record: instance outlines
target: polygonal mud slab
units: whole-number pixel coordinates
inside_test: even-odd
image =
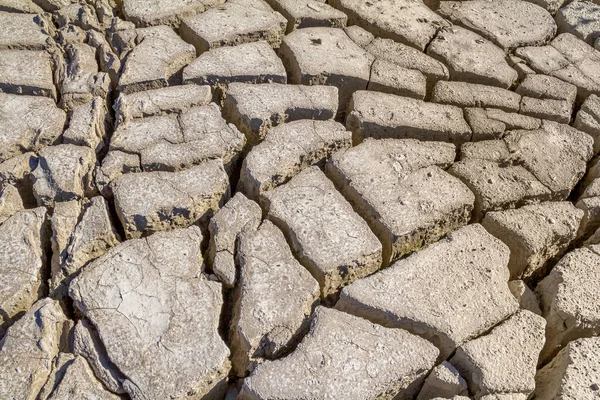
[[[32,95],[49,97],[56,101],[57,93],[53,78],[53,62],[49,53],[45,51],[23,50],[0,50],[0,93]]]
[[[180,24],[181,19],[195,14],[204,12],[208,8],[222,4],[226,0],[158,0],[150,2],[143,0],[123,0],[123,14],[126,19],[133,22],[138,26],[165,25],[170,25],[176,27]]]
[[[177,172],[148,172],[122,175],[114,183],[113,191],[116,210],[125,231],[127,239],[140,237],[153,232],[181,227],[186,227],[198,222],[205,228],[210,217],[223,205],[230,195],[229,181],[221,160],[210,160],[188,170]]]
[[[587,42],[588,44],[593,45],[595,40],[600,37],[600,6],[597,2],[584,0],[574,0],[564,7],[558,10],[556,17],[556,21],[558,25],[558,29],[560,33],[570,33]]]
[[[591,94],[582,105],[575,119],[574,127],[582,131],[587,133],[594,138],[594,155],[598,154],[600,151],[600,97]]]
[[[468,122],[473,132],[471,139],[472,142],[491,139],[498,139],[502,138],[507,130],[522,129],[530,130],[539,129],[541,126],[541,120],[531,117],[516,113],[502,111],[502,110],[490,108],[466,108],[464,111],[466,121]],[[464,147],[469,145],[466,143]]]
[[[521,280],[513,280],[508,283],[511,292],[516,299],[519,303],[521,309],[524,309],[532,312],[538,315],[542,315],[537,298],[531,289]]]
[[[398,42],[409,45],[423,51],[440,28],[450,24],[432,11],[420,0],[378,0],[366,2],[358,0],[332,0],[331,4],[348,15],[349,23],[361,26],[376,36],[391,39]]]
[[[50,46],[53,42],[48,35],[48,31],[45,27],[46,23],[40,16],[27,14],[0,12],[0,24],[3,28],[0,32],[0,50],[9,49],[34,50],[41,50]]]
[[[580,103],[591,94],[600,94],[600,52],[570,33],[564,33],[557,36],[548,46],[534,47],[524,47],[516,49],[515,54],[527,61],[527,63],[535,72],[553,76],[576,86],[578,90],[577,99]]]
[[[233,83],[229,85],[223,108],[223,114],[226,119],[234,123],[247,137],[249,144],[254,145],[260,142],[265,136],[269,129],[280,124],[303,119],[326,120],[333,119],[338,109],[338,88],[330,86],[318,86],[286,85],[274,83],[270,84],[255,84]]]
[[[24,13],[35,14],[42,13],[45,11],[31,0],[0,0],[0,10],[8,12],[17,13]]]
[[[427,80],[427,88],[431,89],[438,80],[449,80],[449,73],[448,69],[443,63],[428,55],[414,48],[394,41],[390,39],[374,38],[364,45],[365,50],[372,54],[378,59],[394,63],[404,68],[417,70],[424,74]]]
[[[518,79],[518,73],[508,65],[504,51],[486,39],[475,33],[458,26],[451,26],[440,31],[427,48],[427,54],[439,60],[447,65],[450,73],[450,79],[460,81],[508,88]]]
[[[344,13],[334,8],[330,5],[326,4],[324,0],[266,0],[272,8],[284,16],[288,21],[286,32],[289,33],[297,29],[312,27],[323,27],[342,28],[346,26],[348,16]]]
[[[229,0],[224,5],[213,8],[204,13],[183,19],[179,32],[186,41],[193,44],[199,54],[214,48],[225,46],[232,46],[265,39],[273,48],[278,48],[285,33],[287,21],[282,15],[270,8],[264,0]]]
[[[424,74],[417,70],[405,68],[397,64],[381,59],[377,59],[372,63],[370,79],[367,88],[369,90],[394,94],[400,96],[411,97],[422,100],[424,99],[427,93],[427,79]]]
[[[7,185],[0,190],[0,224],[1,224],[13,215],[18,212],[24,209],[23,202],[20,195],[18,191],[13,185]]]
[[[67,353],[60,353],[54,364],[52,373],[39,395],[39,400],[62,400],[71,398],[75,395],[88,399],[111,400],[119,400],[120,397],[106,390],[100,382],[96,379],[92,370],[84,358]]]
[[[97,153],[104,148],[107,140],[106,130],[109,125],[110,115],[105,100],[100,97],[94,97],[91,101],[73,108],[70,115],[69,128],[63,133],[63,143],[89,147]]]
[[[33,194],[32,187],[33,185],[31,172],[35,169],[38,163],[38,159],[34,152],[30,152],[17,156],[0,163],[0,186],[5,187],[8,185],[14,186],[19,192],[24,206],[29,207],[35,207],[37,202]]]
[[[246,143],[246,138],[235,126],[226,122],[222,117],[219,108],[215,103],[204,106],[191,108],[178,115],[158,116],[132,120],[119,126],[113,134],[110,145],[110,151],[119,151],[139,155],[141,168],[146,172],[153,171],[177,171],[193,167],[210,159],[220,158],[225,165],[227,171],[231,171],[239,158]]]
[[[430,103],[410,98],[369,91],[356,91],[353,96],[349,108],[349,113],[346,123],[348,129],[352,131],[354,143],[359,143],[368,136],[378,139],[384,138],[405,139],[409,138],[430,141],[445,141],[459,144],[471,140],[471,130],[464,118],[462,109],[454,106]]]
[[[525,279],[538,278],[545,275],[547,271],[546,263],[553,258],[562,256],[567,249],[572,240],[576,238],[580,222],[584,212],[575,208],[571,202],[551,202],[525,206],[518,209],[487,213],[482,223],[486,230],[505,243],[511,250],[509,265],[512,279]]]
[[[269,221],[265,221],[258,230],[245,229],[239,238],[236,257],[240,270],[235,292],[236,301],[231,327],[233,332],[231,341],[233,369],[240,376],[244,376],[255,368],[256,363],[264,359],[277,359],[296,342],[300,339],[301,335],[307,331],[313,306],[318,302],[320,292],[318,283],[311,275],[294,257],[282,232]]]
[[[418,395],[417,400],[429,400],[443,396],[443,398],[453,398],[464,394],[468,394],[468,390],[467,383],[456,369],[456,368],[446,361],[443,362],[443,363],[435,367],[430,373],[426,379]]]
[[[148,238],[131,240],[117,246],[85,268],[80,275],[71,282],[69,293],[78,308],[95,326],[111,361],[126,377],[122,387],[133,398],[160,398],[183,399],[193,392],[198,397],[223,395],[225,379],[229,369],[229,351],[221,339],[217,331],[222,303],[221,286],[217,283],[207,281],[201,273],[202,261],[200,250],[202,235],[196,226],[187,229],[157,233]],[[151,360],[153,368],[147,368]]]
[[[80,205],[76,202],[58,203],[51,218],[53,234],[52,241],[53,250],[52,273],[50,288],[51,292],[57,289],[64,279],[68,279],[62,284],[68,283],[69,278],[80,271],[87,263],[103,254],[109,249],[120,242],[120,237],[112,224],[109,213],[108,204],[102,196],[96,196]],[[60,292],[61,296],[64,290],[62,287]],[[64,204],[68,207],[60,207]]]
[[[462,180],[475,195],[475,205],[472,218],[479,222],[487,212],[508,209],[552,199],[552,192],[536,179],[534,175],[521,166],[502,163],[484,159],[466,159],[453,164],[448,172]]]
[[[577,88],[576,86],[552,76],[541,74],[528,74],[525,78],[519,85],[515,91],[523,96],[535,98],[561,100],[565,101],[571,104],[575,102],[577,94]]]
[[[199,84],[225,86],[230,83],[237,82],[258,84],[263,83],[287,83],[286,71],[282,62],[267,41],[258,41],[232,46],[221,47],[205,52],[183,69],[183,82],[187,84],[191,82]]]
[[[370,320],[385,326],[406,329],[427,338],[440,349],[440,358],[445,359],[460,345],[485,332],[515,312],[518,306],[507,285],[509,274],[508,268],[509,250],[503,243],[486,232],[482,225],[472,224],[452,233],[446,238],[396,263],[392,266],[367,278],[357,281],[343,289],[336,308]],[[436,287],[435,291],[423,290],[428,287]]]
[[[233,288],[236,280],[237,272],[236,264],[234,259],[236,252],[236,244],[240,233],[244,230],[255,231],[259,227],[262,217],[262,212],[260,206],[253,201],[246,198],[242,193],[238,192],[220,209],[210,221],[209,225],[210,237],[209,245],[206,258],[209,266],[226,288]]]
[[[536,289],[543,315],[548,323],[546,334],[547,343],[540,357],[541,362],[547,361],[556,354],[560,347],[567,345],[569,341],[584,337],[594,336],[600,334],[600,311],[598,307],[599,292],[597,286],[598,281],[590,278],[597,275],[600,268],[600,246],[594,245],[587,248],[576,249],[564,256],[545,279],[540,282]]]
[[[194,59],[196,53],[194,47],[184,41],[170,28],[166,26],[158,26],[156,27],[137,29],[136,46],[125,58],[117,89],[124,94],[145,90],[154,89],[175,84],[181,83],[181,70]]]
[[[237,189],[259,202],[262,192],[270,190],[286,182],[305,168],[317,164],[323,165],[330,156],[337,151],[351,146],[351,133],[345,130],[344,126],[334,121],[299,120],[281,125],[270,130],[263,142],[253,147],[244,160]]]
[[[380,140],[368,139],[358,146],[337,152],[327,165],[326,171],[328,175],[361,216],[365,219],[383,244],[384,263],[388,263],[425,245],[436,241],[450,232],[469,222],[475,196],[461,181],[442,170],[452,164],[456,156],[454,145],[445,143],[421,142],[409,139],[404,140],[384,139]]]
[[[498,109],[509,112],[519,112],[521,97],[520,95],[509,90],[497,87],[463,82],[445,81],[440,81],[435,85],[432,97],[432,102],[453,105],[460,107],[470,107],[491,108]]]
[[[544,330],[546,323],[542,317],[525,310],[521,310],[496,327],[487,334],[462,345],[449,362],[458,369],[468,382],[470,391],[478,398],[484,395],[496,393],[521,393],[527,396],[534,391],[537,360],[545,341]]]
[[[353,210],[351,206],[335,188],[332,182],[316,167],[310,167],[297,175],[285,185],[263,193],[265,208],[268,213],[268,218],[272,221],[284,232],[299,260],[313,275],[320,283],[322,296],[326,297],[333,294],[342,287],[379,269],[382,262],[382,246],[368,226]]]
[[[17,95],[12,95],[0,93],[0,123],[3,128],[0,132],[0,162],[22,154],[28,151],[37,151],[43,147],[56,143],[62,132],[66,119],[66,113],[57,107],[51,99],[40,97]]]
[[[306,28],[291,33],[284,38],[279,52],[288,72],[290,83],[310,85],[324,84],[338,87],[340,112],[344,112],[353,93],[358,90],[366,90],[370,77],[374,57],[352,41],[347,35],[343,29],[327,28]]]
[[[593,140],[590,136],[567,125],[547,121],[543,121],[541,129],[532,131],[512,131],[504,139],[515,163],[523,166],[531,172],[538,180],[552,191],[554,200],[565,200],[569,194],[585,173],[587,162],[591,159],[593,150]],[[557,170],[555,166],[556,160],[561,160],[561,168]]]
[[[385,328],[356,317],[334,310],[318,307],[313,314],[310,331],[294,352],[283,359],[265,362],[257,367],[252,375],[244,381],[240,399],[247,400],[262,400],[280,398],[292,399],[305,398],[317,399],[340,398],[351,400],[372,400],[384,398],[408,399],[414,396],[427,371],[432,367],[439,352],[432,344],[403,330]]]
[[[204,106],[210,103],[212,96],[211,91],[209,86],[201,86],[193,84],[188,84],[180,86],[175,86],[127,94],[120,94],[114,105],[116,119],[118,124],[137,118],[170,114],[183,112],[193,107]]]
[[[3,244],[0,249],[0,338],[13,317],[22,312],[27,311],[32,304],[39,298],[43,289],[42,281],[45,277],[43,269],[47,261],[46,252],[49,242],[49,233],[46,212],[46,208],[41,207],[35,209],[19,211],[0,225],[0,240]]]
[[[98,380],[109,390],[114,393],[122,394],[126,393],[122,385],[126,378],[115,366],[110,360],[97,331],[88,319],[83,318],[76,323],[69,333],[69,349],[74,355],[84,357],[89,364]]]
[[[116,179],[120,176],[127,173],[135,173],[142,172],[139,155],[127,153],[114,150],[116,151],[109,151],[103,160],[102,165],[97,167],[95,173],[95,183],[97,188],[101,194],[111,200],[113,196],[112,190],[113,191]]]
[[[545,120],[548,120],[564,124],[568,124],[570,122],[573,109],[573,104],[562,100],[546,99],[540,99],[528,97],[523,97],[521,101],[520,110],[521,114]]]
[[[477,33],[481,35],[507,51],[516,47],[541,45],[545,44],[553,38],[556,32],[556,23],[550,14],[543,8],[525,1],[517,0],[496,0],[492,2],[481,0],[467,2],[455,1],[441,1],[437,12],[454,23]]]
[[[7,399],[35,399],[51,372],[53,360],[58,355],[61,338],[67,319],[63,313],[58,302],[46,297],[33,305],[21,319],[11,326],[5,336],[0,340],[0,397]]]
[[[69,110],[90,101],[96,96],[106,99],[107,95],[110,91],[111,87],[111,83],[109,75],[104,72],[99,72],[99,68],[96,59],[96,49],[93,47],[84,43],[74,43],[65,46],[66,65],[64,70],[59,78],[60,82],[60,91],[61,95],[60,104],[62,108]]]
[[[540,370],[536,376],[536,384],[535,399],[548,400],[559,398],[568,399],[593,399],[598,396],[600,373],[599,367],[600,337],[575,340],[566,345],[550,363]]]
[[[39,162],[37,167],[33,172],[34,182],[33,191],[39,205],[53,207],[55,202],[68,201],[90,196],[94,194],[93,179],[93,171],[96,164],[96,156],[94,151],[88,147],[65,144],[61,145],[45,147],[39,151]]]

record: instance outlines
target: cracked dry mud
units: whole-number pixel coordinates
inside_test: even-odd
[[[405,399],[600,400],[600,0],[0,0],[0,400],[396,400]]]

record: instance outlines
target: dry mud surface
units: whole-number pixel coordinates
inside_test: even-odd
[[[600,400],[600,1],[596,0],[0,0],[0,400],[331,400],[446,399],[505,400]]]

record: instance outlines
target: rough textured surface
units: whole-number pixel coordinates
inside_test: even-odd
[[[411,97],[422,100],[426,96],[427,86],[427,78],[422,72],[415,69],[408,69],[389,61],[381,59],[377,59],[372,65],[370,79],[367,88],[369,90],[388,93],[407,97]]]
[[[335,7],[342,10],[348,15],[350,23],[361,26],[375,35],[385,38],[389,38],[401,43],[423,50],[435,35],[438,29],[449,23],[433,12],[424,4],[420,1],[406,0],[395,1],[391,0],[378,0],[371,2],[365,2],[357,0],[334,0],[330,3]]]
[[[345,27],[348,18],[346,14],[338,10],[327,4],[322,0],[267,0],[270,6],[284,16],[288,21],[286,32],[289,33],[297,29],[311,27],[326,27],[341,28]]]
[[[0,0],[0,400],[226,400],[449,399],[460,400],[595,399],[600,395],[600,374],[593,339],[600,334],[598,275],[600,239],[600,0]],[[46,307],[55,310],[56,327],[48,330]]]
[[[461,107],[471,107],[494,108],[503,110],[509,112],[515,112],[519,111],[521,97],[517,94],[508,90],[490,86],[460,82],[439,81],[435,86],[432,98],[433,102],[445,104],[449,104]]]
[[[0,11],[0,25],[4,26],[0,34],[0,49],[14,49],[41,50],[47,47],[51,42],[47,31],[44,26],[46,22],[38,16],[34,15],[3,12]]]
[[[569,33],[563,33],[553,39],[550,45],[537,47],[529,46],[518,48],[514,53],[524,59],[535,72],[553,76],[576,86],[578,91],[577,98],[581,103],[588,95],[600,93],[600,77],[597,72],[600,65],[600,53],[588,44]]]
[[[382,260],[382,246],[365,222],[353,211],[351,206],[335,188],[332,182],[315,166],[303,171],[285,185],[264,193],[265,207],[268,212],[268,218],[276,224],[291,240],[291,245],[299,260],[319,282],[323,297],[329,296],[350,282],[368,275],[380,268]]]
[[[52,66],[52,60],[50,54],[45,51],[23,50],[0,50],[0,92],[2,93],[44,96],[56,99],[57,95],[53,80]]]
[[[440,80],[448,80],[449,76],[449,72],[447,66],[443,63],[428,55],[412,47],[394,41],[390,39],[376,38],[371,38],[368,42],[363,45],[367,51],[374,55],[378,59],[394,63],[401,67],[420,71],[427,77],[427,87],[432,88],[435,83]]]
[[[136,30],[136,46],[127,56],[120,76],[118,90],[124,93],[130,93],[142,90],[154,89],[181,82],[180,70],[194,59],[195,53],[194,47],[181,39],[171,28],[164,26],[150,27]]]
[[[467,394],[468,390],[467,383],[454,366],[445,360],[444,362],[433,369],[426,379],[422,388],[419,393],[417,400],[429,400],[442,396],[445,398],[454,398],[462,394]]]
[[[149,2],[142,0],[123,0],[123,12],[126,18],[134,22],[139,26],[158,25],[172,25],[177,26],[184,17],[205,11],[207,8],[221,4],[225,2],[224,0],[197,0],[193,1],[187,0],[160,0]]]
[[[46,250],[49,240],[46,209],[41,207],[30,210],[25,210],[18,212],[4,222],[0,227],[0,241],[4,244],[0,248],[0,268],[2,272],[0,276],[0,335],[12,321],[17,314],[28,310],[31,305],[37,300],[39,295],[42,290],[43,268],[47,260],[46,255]]]
[[[598,154],[600,151],[600,97],[594,95],[590,95],[581,106],[581,108],[577,114],[574,124],[575,128],[588,134],[594,138],[594,154]]]
[[[593,46],[595,40],[600,37],[600,4],[591,1],[583,0],[575,0],[563,8],[559,9],[556,15],[556,19],[558,26],[559,32],[563,33],[566,32],[573,34]]]
[[[211,100],[211,92],[209,86],[192,85],[188,84],[183,86],[176,86],[139,92],[128,94],[121,94],[116,101],[114,106],[117,121],[119,124],[135,118],[163,115],[183,112],[193,107],[208,105]]]
[[[493,2],[482,0],[469,1],[471,2],[453,1],[441,1],[437,12],[454,23],[476,32],[506,50],[528,45],[544,45],[553,38],[556,32],[556,23],[550,14],[540,7],[525,1],[515,0],[497,0]]]
[[[23,202],[20,195],[18,191],[13,185],[8,185],[1,190],[0,191],[0,225],[13,215],[18,212],[24,209]]]
[[[544,344],[544,336],[545,320],[540,316],[525,310],[521,310],[488,333],[459,347],[450,361],[461,373],[469,384],[470,391],[477,397],[492,393],[521,393],[527,396],[534,391],[537,358]]]
[[[536,377],[536,388],[535,397],[543,400],[557,398],[570,399],[593,399],[598,393],[598,351],[600,347],[600,337],[575,340],[569,343],[552,361],[539,371]]]
[[[318,300],[320,292],[318,283],[304,267],[294,258],[282,232],[269,221],[265,221],[257,230],[245,229],[240,236],[236,257],[240,265],[239,280],[236,286],[236,302],[232,324],[232,360],[234,371],[240,376],[254,369],[257,359],[278,359],[306,332],[313,307]]]
[[[428,338],[440,349],[442,359],[448,357],[456,347],[485,332],[516,311],[518,306],[507,285],[509,272],[507,268],[509,257],[509,250],[504,244],[489,234],[479,225],[470,225],[450,234],[447,238],[429,246],[425,249],[397,262],[392,266],[370,277],[358,281],[343,290],[336,308],[368,319],[388,327],[403,328]],[[435,292],[423,291],[422,287],[438,287]]]
[[[569,202],[550,202],[537,205],[525,206],[519,209],[493,212],[487,213],[482,223],[486,230],[504,242],[511,250],[509,265],[512,279],[531,279],[546,275],[546,262],[553,258],[562,256],[567,249],[571,241],[576,238],[580,222],[584,212],[576,208]]]
[[[595,281],[587,279],[594,275],[600,266],[600,257],[597,244],[588,248],[581,248],[573,251],[564,256],[545,279],[541,281],[536,290],[543,314],[548,323],[546,335],[547,340],[545,348],[541,356],[541,361],[549,361],[549,357],[555,354],[559,348],[566,345],[569,341],[582,337],[597,335],[600,329],[600,313],[596,303],[597,293]]]
[[[90,367],[83,357],[78,357],[68,356],[61,354],[63,358],[59,358],[56,362],[54,374],[46,384],[43,389],[42,400],[62,400],[72,398],[72,396],[78,396],[85,398],[107,400],[118,400],[119,397],[105,389],[102,385],[95,377]]]
[[[96,157],[94,151],[87,147],[65,144],[56,146],[45,147],[39,152],[40,158],[37,168],[33,172],[34,181],[33,190],[39,205],[51,207],[57,202],[80,199],[93,193],[92,180],[92,175],[96,162]]]
[[[0,122],[3,129],[0,130],[0,162],[30,151],[37,151],[46,146],[55,144],[61,135],[66,119],[66,113],[58,108],[51,99],[40,97],[9,95],[0,93]],[[29,118],[22,118],[25,114]]]
[[[190,393],[219,395],[229,368],[229,351],[217,332],[222,297],[219,284],[203,279],[201,272],[202,257],[199,251],[202,235],[197,227],[155,234],[148,238],[132,240],[115,247],[94,262],[72,281],[69,292],[77,307],[97,328],[110,359],[126,377],[123,387],[132,398],[185,398]],[[149,369],[144,365],[151,359],[156,367]],[[128,262],[125,269],[121,260]]]
[[[328,28],[306,28],[294,32],[286,36],[283,41],[280,52],[289,75],[290,83],[310,85],[321,84],[339,87],[339,106],[341,111],[344,112],[352,95],[356,90],[366,90],[369,81],[374,57],[352,41],[342,29]]]
[[[403,330],[385,328],[356,317],[334,310],[318,307],[313,315],[310,331],[296,350],[288,356],[280,360],[267,362],[258,366],[252,375],[244,381],[240,398],[245,400],[283,398],[297,398],[320,399],[341,396],[346,399],[364,399],[391,398],[396,395],[400,398],[410,398],[424,377],[426,371],[433,366],[438,350],[428,342]],[[344,375],[338,375],[339,370],[351,365]]]
[[[221,160],[211,160],[185,171],[177,172],[153,172],[134,174],[126,174],[119,177],[115,183],[114,190],[115,205],[119,218],[125,229],[126,238],[139,237],[148,233],[180,227],[186,227],[198,221],[207,221],[225,202],[230,194],[229,183]],[[140,202],[141,197],[144,201]]]
[[[51,372],[53,359],[58,355],[61,335],[63,334],[63,326],[67,319],[57,302],[46,298],[33,305],[23,317],[12,326],[0,341],[0,397],[7,399],[34,399],[46,381]]]
[[[226,85],[233,82],[254,83],[287,83],[286,71],[283,64],[267,41],[258,41],[232,46],[220,47],[204,53],[188,65],[183,71],[183,82],[187,84],[191,82],[204,85]]]
[[[237,240],[240,233],[245,229],[252,231],[258,229],[262,218],[262,212],[258,204],[248,199],[241,193],[238,193],[220,209],[209,222],[210,240],[207,255],[207,261],[213,272],[227,288],[233,288],[235,284],[237,273],[235,261],[235,253]]]
[[[517,80],[517,72],[509,66],[505,59],[504,51],[486,39],[476,33],[458,26],[454,26],[440,31],[427,48],[427,54],[445,63],[449,68],[450,79],[474,83],[508,88]]]
[[[122,124],[114,131],[110,144],[110,150],[139,155],[140,168],[145,171],[177,171],[193,167],[211,159],[220,158],[229,172],[235,165],[246,142],[245,136],[233,125],[226,122],[221,116],[219,108],[215,103],[204,106],[191,108],[179,114],[134,119],[127,123]]]
[[[185,40],[194,45],[199,54],[211,49],[224,46],[229,46],[261,40],[265,40],[273,47],[279,47],[287,25],[287,20],[280,14],[274,11],[262,0],[229,0],[224,4],[192,17],[185,18],[180,28],[180,32]]]
[[[317,164],[324,165],[325,161],[334,153],[340,150],[351,146],[351,134],[339,123],[332,121],[299,120],[276,127],[270,130],[264,141],[253,148],[245,158],[242,168],[238,189],[245,193],[250,197],[258,201],[262,192],[270,190],[285,183],[307,167]]]
[[[277,83],[253,85],[238,83],[229,85],[223,108],[223,113],[226,118],[233,123],[244,133],[251,144],[255,144],[261,141],[271,127],[287,122],[303,119],[328,120],[334,117],[338,109],[338,90],[334,87],[320,86],[312,87],[300,85],[282,85]]]
[[[403,140],[387,139],[380,140],[368,139],[357,147],[336,153],[327,165],[326,172],[355,209],[368,223],[383,244],[384,263],[388,263],[427,244],[434,242],[469,221],[475,197],[464,184],[441,169],[450,165],[455,159],[455,147],[451,144],[419,141],[410,139]]]
[[[389,94],[367,91],[356,91],[349,106],[349,114],[347,120],[347,128],[353,132],[353,139],[356,144],[369,136],[377,139],[386,138],[404,139],[409,138],[434,141],[445,141],[459,144],[469,140],[471,136],[471,129],[464,119],[462,110],[454,106],[430,103],[406,97],[402,97]]]

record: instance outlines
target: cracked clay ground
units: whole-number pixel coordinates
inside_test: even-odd
[[[552,400],[600,400],[600,0],[0,0],[0,400]]]

